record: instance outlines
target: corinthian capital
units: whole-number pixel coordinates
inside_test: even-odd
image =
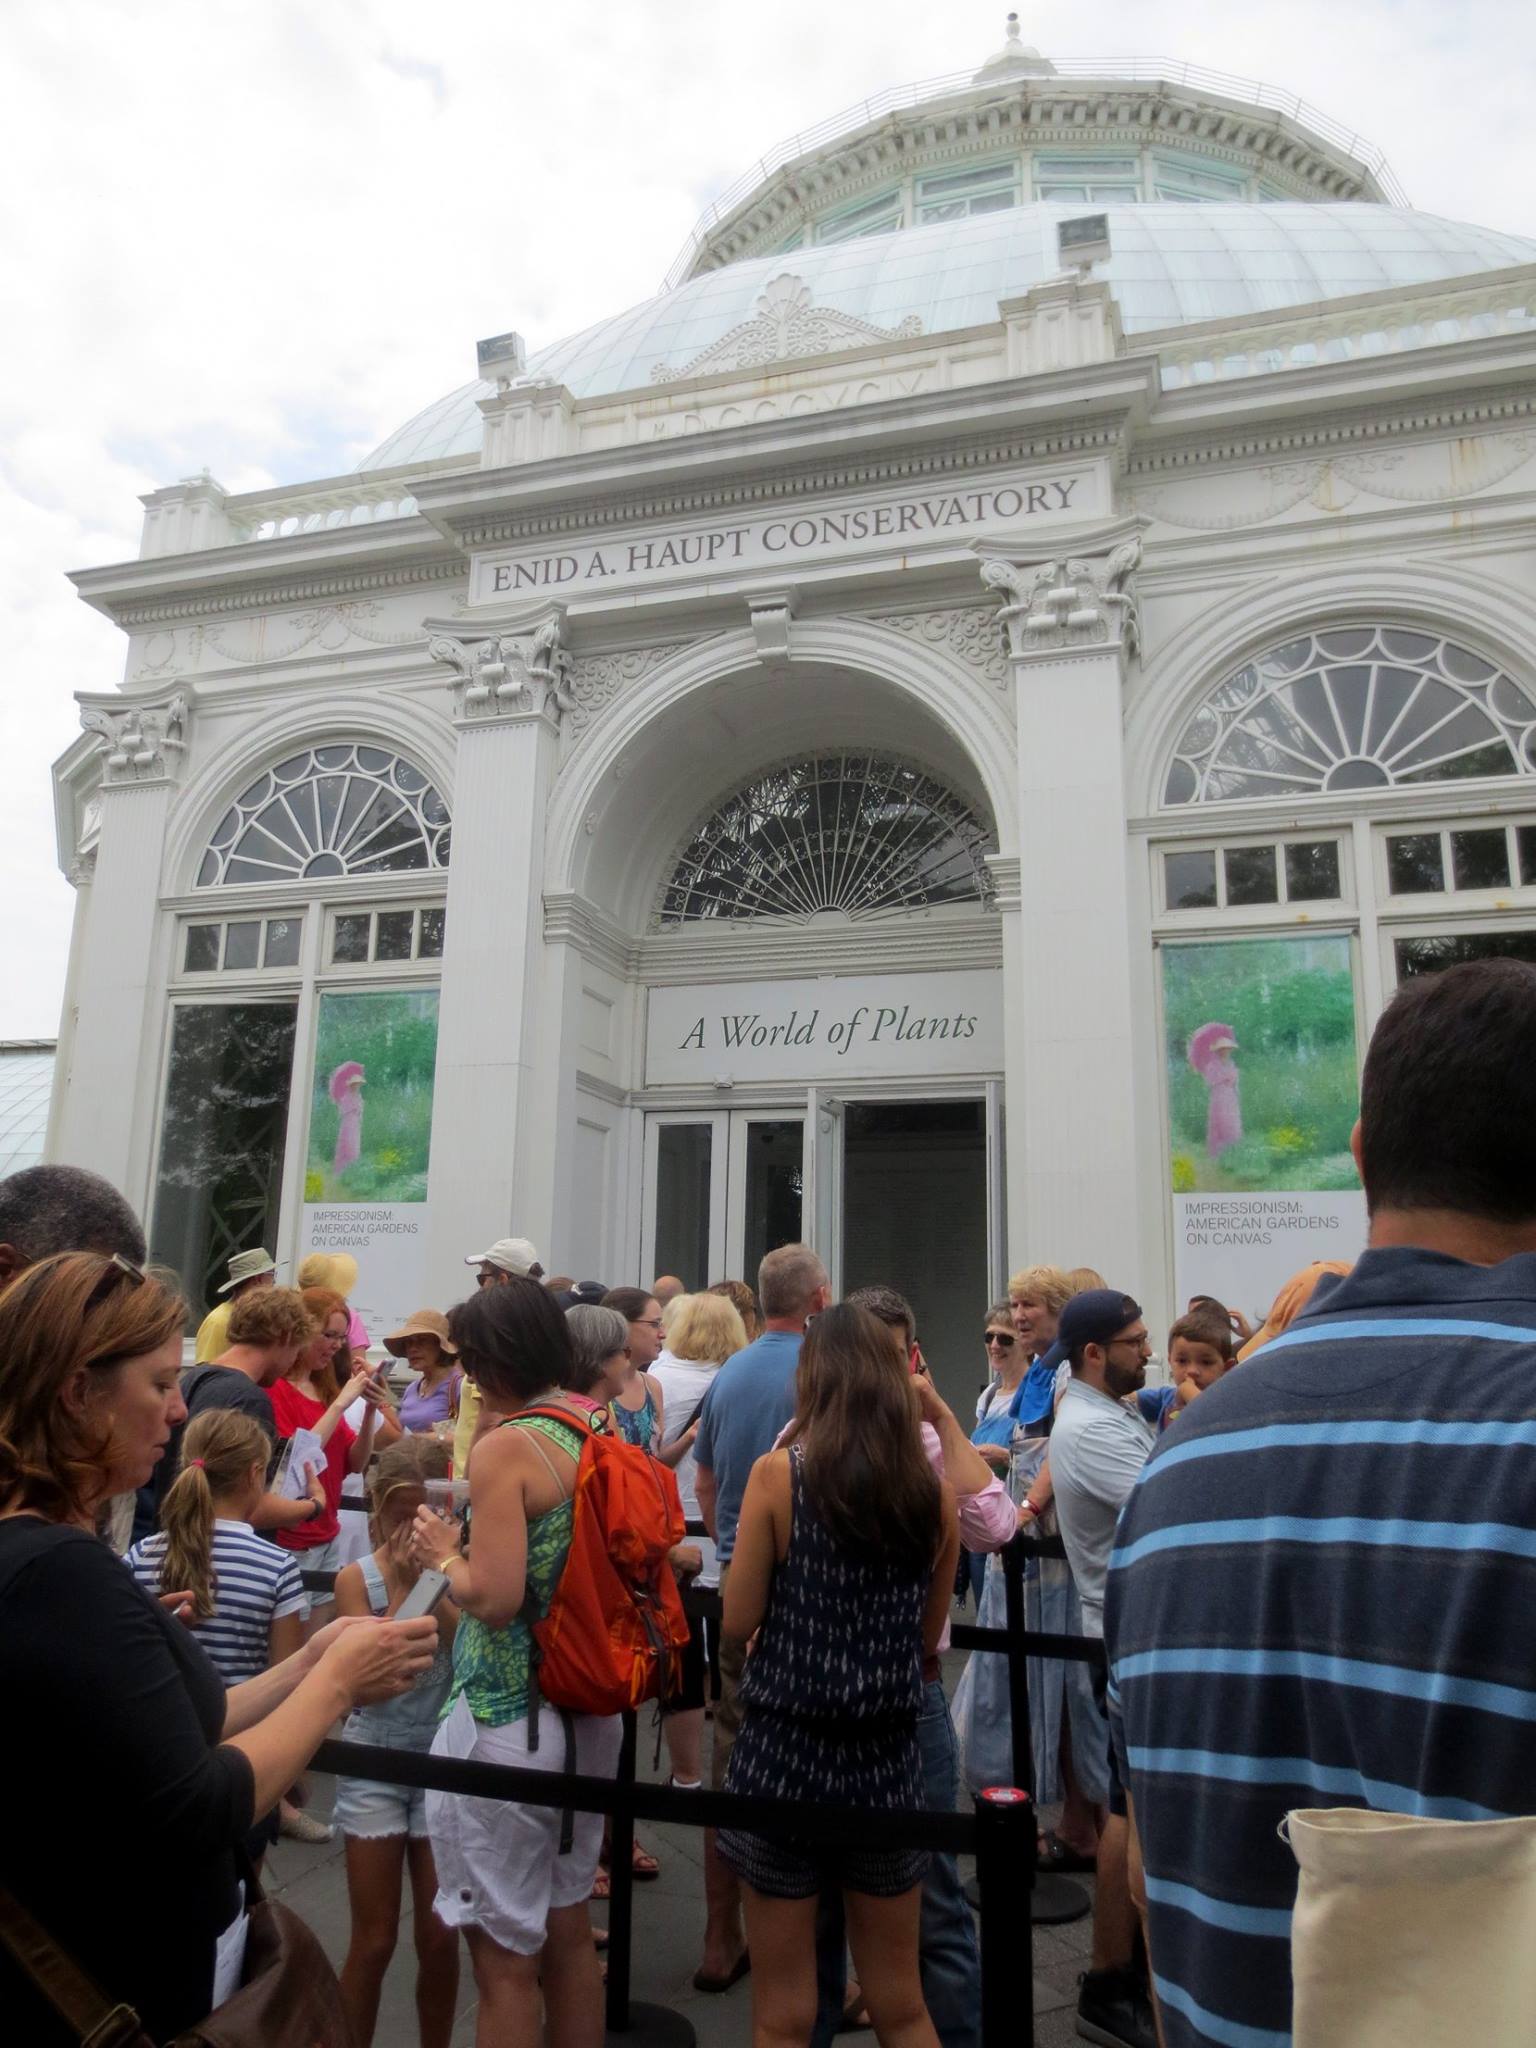
[[[1003,600],[998,614],[1010,655],[1017,656],[1117,643],[1129,658],[1140,653],[1140,620],[1133,580],[1142,560],[1140,534],[1133,534],[1098,556],[1060,556],[1023,563],[1000,559],[984,561],[980,572],[984,585]]]

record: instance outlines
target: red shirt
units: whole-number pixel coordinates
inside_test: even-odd
[[[326,1446],[326,1462],[321,1479],[327,1507],[305,1523],[273,1532],[278,1545],[299,1552],[332,1542],[339,1532],[338,1505],[347,1471],[349,1454],[356,1436],[344,1419],[338,1420]],[[281,1378],[269,1388],[279,1438],[289,1439],[300,1427],[314,1430],[330,1405],[306,1395],[292,1382]]]

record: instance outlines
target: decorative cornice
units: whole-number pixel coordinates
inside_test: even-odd
[[[475,549],[634,523],[754,507],[767,509],[813,495],[864,489],[1015,464],[1034,464],[1065,456],[1112,456],[1120,446],[1123,427],[1118,422],[1036,434],[931,445],[855,463],[831,464],[625,497],[611,491],[552,511],[468,520],[459,530],[464,547]]]
[[[125,602],[112,606],[112,617],[129,632],[166,624],[190,622],[213,616],[255,612],[297,605],[331,603],[351,597],[461,580],[465,577],[465,563],[458,556],[438,562],[369,570],[345,571],[223,592],[211,591],[187,597]],[[196,563],[197,557],[186,557],[189,564]]]
[[[1219,463],[1240,463],[1278,454],[1289,455],[1385,441],[1397,442],[1409,435],[1457,434],[1469,427],[1519,425],[1536,417],[1535,397],[1450,404],[1439,408],[1407,412],[1385,405],[1373,411],[1238,436],[1182,437],[1174,447],[1135,449],[1128,457],[1124,476],[1129,485],[1141,477],[1195,469],[1206,470]]]

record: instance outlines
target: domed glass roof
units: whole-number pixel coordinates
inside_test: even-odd
[[[914,315],[928,336],[997,321],[999,303],[1058,273],[1056,222],[1084,212],[1083,205],[1034,203],[968,219],[737,262],[702,275],[540,351],[529,359],[528,376],[563,383],[578,399],[649,387],[656,369],[680,370],[739,324],[751,319],[764,285],[787,271],[804,280],[815,303],[887,330]],[[1296,202],[1150,203],[1108,208],[1112,255],[1094,270],[1114,291],[1127,336],[1217,319],[1230,319],[1536,263],[1536,242],[1404,209],[1353,201],[1338,203]],[[477,379],[412,418],[361,465],[372,470],[479,453],[482,421],[475,401],[492,394],[493,386]]]

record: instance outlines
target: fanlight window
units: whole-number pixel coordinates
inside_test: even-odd
[[[1240,669],[1207,698],[1184,728],[1165,784],[1165,802],[1179,804],[1420,785],[1467,778],[1526,775],[1536,772],[1536,703],[1497,666],[1439,636],[1372,626],[1330,629],[1290,640]]]
[[[450,816],[442,797],[419,769],[385,750],[357,743],[314,747],[282,761],[252,782],[220,821],[198,871],[197,886],[338,878],[447,867],[450,847]]]
[[[665,889],[658,920],[665,927],[715,919],[783,918],[804,922],[826,913],[857,919],[940,904],[989,902],[992,882],[983,860],[992,845],[987,830],[963,800],[931,776],[888,755],[831,751],[775,767],[729,797],[688,840]]]

